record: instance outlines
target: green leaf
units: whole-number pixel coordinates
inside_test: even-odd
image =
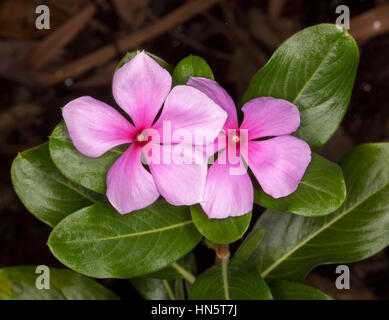
[[[226,244],[231,243],[239,239],[243,236],[247,229],[250,223],[251,219],[251,212],[245,215],[238,217],[233,217],[225,219],[210,219],[202,209],[200,205],[196,205],[191,207],[191,212],[193,221],[195,225],[201,234],[209,240],[215,243],[222,244]]]
[[[289,196],[277,199],[273,198],[267,194],[258,186],[255,189],[255,203],[267,208],[283,212],[290,212],[305,216],[317,216],[329,214],[339,208],[346,198],[346,189],[342,171],[338,165],[327,160],[316,154],[312,153],[312,159],[302,180],[301,181],[297,190]]]
[[[195,258],[192,252],[171,265],[163,269],[153,273],[148,274],[148,277],[152,278],[163,279],[168,280],[181,279],[185,278],[182,272],[183,268],[186,272],[192,273],[192,267],[195,261]]]
[[[119,299],[115,294],[95,281],[72,271],[64,269],[50,268],[49,279],[50,289],[37,289],[36,284],[37,278],[42,275],[36,272],[36,266],[16,266],[0,269],[0,300],[115,300]]]
[[[82,208],[89,206],[97,200],[101,200],[101,196],[83,188],[71,182],[63,176],[55,166],[50,158],[49,153],[48,142],[23,152],[18,155],[13,162],[11,169],[12,184],[20,200],[29,211],[40,220],[52,226],[56,225],[60,221],[69,214]]]
[[[200,57],[191,55],[179,61],[173,72],[173,86],[186,84],[190,77],[201,77],[211,79],[213,80],[214,78],[212,71],[210,67],[205,60]]]
[[[102,156],[98,158],[89,158],[80,153],[74,146],[69,136],[65,123],[62,120],[56,127],[50,137],[49,143],[50,147],[50,154],[53,161],[63,175],[73,182],[99,193],[105,194],[106,188],[106,175],[109,169],[112,165],[123,152],[123,148],[127,146],[122,146],[109,150]]]
[[[159,65],[165,69],[170,73],[171,73],[173,69],[171,65],[161,58],[149,52],[145,51],[145,53],[155,60]],[[116,68],[116,70],[123,66],[123,65],[131,60],[139,51],[134,51],[130,52],[127,52],[125,56],[121,59]]]
[[[276,51],[266,65],[255,74],[242,100],[242,104],[259,96],[271,96],[288,100],[295,104],[300,109],[301,125],[295,135],[308,142],[312,149],[317,149],[329,139],[339,126],[347,109],[353,86],[359,59],[359,52],[355,41],[347,31],[331,24],[320,24],[302,30],[284,42]]]
[[[208,269],[199,276],[190,291],[189,299],[194,300],[269,300],[273,298],[267,285],[260,275],[258,271],[250,265],[232,262],[228,264],[225,260],[220,264],[215,265]]]
[[[176,300],[186,300],[185,292],[185,287],[184,280],[182,279],[176,279],[174,282],[175,292],[175,296]]]
[[[264,231],[263,229],[257,228],[255,232],[251,232],[246,236],[244,241],[239,247],[237,251],[235,252],[234,257],[236,259],[245,261],[249,258],[261,239],[263,235]]]
[[[327,216],[315,217],[304,217],[288,213],[281,213],[268,210],[262,215],[250,234],[255,234],[264,228],[264,234],[260,242],[256,245],[248,256],[248,260],[256,264],[263,277],[302,281],[315,266],[331,263],[335,264],[356,262],[367,258],[377,253],[389,245],[389,143],[367,144],[356,147],[339,162],[343,171],[348,192],[346,200],[339,209]]]
[[[146,277],[138,277],[136,278],[130,279],[131,284],[132,284],[143,298],[147,300],[175,300],[174,289],[174,281],[171,281]]]
[[[48,244],[53,254],[64,264],[77,272],[98,278],[129,278],[144,275],[161,269],[176,261],[191,251],[201,239],[201,235],[197,231],[190,216],[189,207],[178,207],[167,204],[164,200],[160,199],[147,208],[125,215],[121,215],[107,203],[98,203],[75,213],[60,222],[54,229],[50,236]]]
[[[187,282],[185,286],[183,278],[192,277],[191,282],[194,282],[195,279],[191,272],[195,267],[195,257],[193,253],[189,253],[189,254],[167,267],[159,271],[147,275],[147,276],[130,279],[131,282],[141,295],[144,298],[148,300],[179,300],[185,296],[185,287],[188,287]]]
[[[306,285],[300,283],[296,283],[283,280],[273,280],[268,284],[270,288],[272,294],[275,300],[334,300],[330,297],[319,290]]]

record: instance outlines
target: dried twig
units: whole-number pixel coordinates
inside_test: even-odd
[[[186,45],[198,51],[206,53],[214,56],[220,59],[221,59],[229,61],[233,60],[231,55],[215,49],[212,49],[204,45],[199,41],[195,40],[192,38],[188,37],[183,33],[173,30],[169,32],[173,37],[174,37]],[[157,18],[153,12],[148,8],[147,7],[146,13],[148,17],[154,21],[157,21]]]
[[[218,27],[221,32],[235,43],[243,47],[249,58],[258,65],[262,65],[266,62],[266,58],[264,54],[256,45],[249,33],[248,33],[237,24],[234,17],[234,10],[229,1],[222,2],[222,7],[224,15],[227,21],[227,24],[221,22],[216,19],[210,15],[205,15],[206,18],[217,27]]]
[[[39,84],[43,86],[48,86],[57,83],[66,79],[78,76],[96,66],[104,63],[117,55],[117,48],[120,53],[124,53],[128,50],[138,48],[141,44],[171,29],[175,26],[184,22],[204,11],[221,1],[222,0],[193,0],[184,4],[180,7],[164,17],[157,22],[139,31],[123,37],[116,42],[116,48],[113,44],[105,46],[98,50],[66,65],[53,72],[45,73],[39,73],[34,75],[34,80]]]
[[[217,58],[222,59],[227,61],[231,61],[232,59],[232,55],[227,53],[222,52],[222,51],[210,48],[198,41],[193,39],[193,38],[188,37],[184,34],[176,31],[172,31],[171,34],[174,37],[179,40],[183,43],[192,48],[200,52],[203,52],[207,54],[215,56]]]
[[[16,145],[7,141],[7,139],[14,130],[21,129],[33,123],[38,116],[44,113],[45,110],[39,105],[30,101],[29,103],[23,103],[17,104],[11,107],[0,113],[0,143],[2,146],[2,153],[7,154],[14,154],[22,150],[30,147],[34,144],[37,144],[41,139],[36,132],[31,133],[31,132],[27,135],[23,136],[27,142],[22,144],[18,144]]]
[[[66,44],[70,42],[89,21],[93,17],[96,12],[96,6],[93,4],[87,4],[81,11],[55,31],[51,33],[32,50],[27,59],[27,63],[31,69],[38,69],[44,65],[54,57]]]
[[[207,12],[205,12],[201,14],[209,23],[213,25],[213,26],[218,32],[222,34],[227,38],[229,42],[233,43],[235,45],[239,45],[239,40],[236,36],[236,35],[232,33],[227,25],[216,18],[211,14]]]
[[[350,25],[351,29],[350,30],[351,35],[357,40],[366,40],[379,35],[385,33],[389,31],[389,4],[387,5],[381,6],[374,9],[368,11],[350,20]]]
[[[269,0],[268,3],[268,14],[269,22],[274,26],[276,26],[279,19],[281,17],[282,11],[286,3],[286,0]]]
[[[11,130],[15,130],[17,128],[22,128],[34,121],[36,117],[44,112],[43,108],[39,105],[35,103],[21,103],[11,107],[0,113],[0,139],[4,138]]]

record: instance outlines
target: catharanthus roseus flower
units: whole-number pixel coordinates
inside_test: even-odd
[[[163,131],[164,123],[169,123],[174,138],[174,131],[184,129],[192,135],[198,130],[209,130],[205,141],[192,144],[211,143],[220,131],[227,117],[226,113],[205,94],[191,86],[176,86],[170,92],[172,79],[169,73],[145,53],[141,52],[115,72],[112,86],[114,99],[133,121],[134,125],[113,108],[91,97],[81,97],[70,102],[63,108],[62,113],[72,141],[78,151],[89,157],[99,157],[113,147],[123,144],[132,143],[129,147],[110,168],[107,175],[107,196],[111,204],[122,214],[146,207],[152,203],[161,195],[170,203],[176,205],[192,205],[202,200],[207,168],[206,162],[179,163],[171,162],[148,163],[149,173],[141,162],[142,152],[152,144],[160,146],[162,154],[177,152],[170,144],[178,142],[167,138]],[[164,107],[158,120],[154,121],[164,102]],[[153,132],[163,139],[159,141],[153,140]],[[186,146],[192,150],[192,145]]]
[[[244,115],[243,123],[238,127],[238,119],[235,104],[227,92],[214,81],[203,78],[191,78],[187,84],[205,93],[229,114],[223,129],[227,135],[219,135],[215,142],[215,151],[222,151],[214,164],[209,168],[205,187],[204,198],[201,203],[202,207],[210,218],[226,218],[230,216],[238,216],[251,212],[253,205],[253,185],[246,170],[239,174],[233,173],[235,168],[244,166],[243,159],[253,173],[263,190],[274,198],[284,197],[294,192],[297,188],[311,159],[310,148],[306,142],[291,135],[300,126],[300,117],[298,108],[288,101],[269,97],[256,98],[245,103],[242,108]],[[239,158],[238,164],[232,161],[229,150],[231,148],[237,151]],[[239,131],[244,131],[246,135],[240,135]]]

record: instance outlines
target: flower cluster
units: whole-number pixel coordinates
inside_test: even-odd
[[[112,87],[115,100],[132,122],[112,107],[91,97],[81,97],[70,102],[63,108],[62,112],[71,140],[79,152],[89,157],[99,157],[110,149],[123,144],[130,144],[128,148],[110,168],[106,177],[108,201],[121,213],[126,213],[146,207],[153,203],[160,195],[173,205],[191,205],[199,203],[210,218],[224,218],[243,215],[251,211],[253,206],[253,186],[246,168],[251,170],[263,190],[274,198],[287,196],[296,190],[311,159],[309,147],[304,141],[290,135],[299,127],[300,117],[297,107],[285,100],[268,97],[255,98],[241,107],[245,117],[239,127],[235,105],[228,93],[213,80],[202,78],[191,78],[186,85],[171,87],[172,79],[169,73],[145,53],[141,52],[115,72]],[[209,158],[214,158],[216,152],[217,160],[208,168]]]

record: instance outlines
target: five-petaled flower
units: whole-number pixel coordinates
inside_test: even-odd
[[[201,206],[210,218],[226,218],[230,216],[238,216],[251,212],[253,205],[253,185],[246,170],[238,174],[232,174],[234,169],[248,165],[264,191],[274,198],[278,198],[287,196],[296,190],[311,160],[310,148],[306,142],[291,135],[300,126],[300,117],[298,108],[288,101],[269,97],[256,98],[245,103],[242,108],[245,117],[239,128],[235,104],[226,91],[213,80],[202,78],[191,78],[187,84],[205,93],[229,114],[223,129],[226,134],[220,134],[211,148],[221,153],[215,163],[209,168],[205,187],[204,196]],[[229,147],[237,151],[238,162],[234,164],[230,156]],[[246,135],[240,135],[238,131],[245,131]]]
[[[169,73],[142,51],[115,72],[112,86],[114,99],[133,121],[134,125],[112,107],[91,97],[80,97],[68,103],[62,110],[63,115],[71,140],[78,151],[89,157],[99,157],[115,146],[131,143],[129,147],[109,169],[106,180],[107,186],[107,196],[111,204],[121,213],[126,213],[149,206],[161,195],[172,205],[192,205],[202,200],[207,170],[207,163],[194,161],[181,163],[169,162],[148,163],[149,173],[141,162],[142,151],[151,144],[159,144],[162,154],[169,153],[182,152],[182,148],[172,148],[172,144],[179,142],[165,136],[163,130],[164,123],[168,123],[174,136],[175,131],[184,129],[192,135],[197,131],[208,130],[206,139],[192,143],[201,146],[212,142],[220,131],[227,117],[226,112],[204,93],[191,86],[176,86],[170,92],[172,79]],[[156,132],[162,141],[153,141],[151,131]],[[158,120],[154,121],[164,102],[164,106]],[[185,146],[192,150],[193,146],[189,144]]]

